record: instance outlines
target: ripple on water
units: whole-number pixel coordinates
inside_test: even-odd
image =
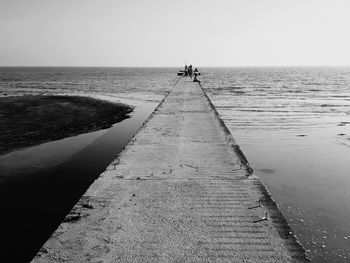
[[[348,134],[350,98],[350,68],[226,68],[224,69],[206,69],[204,87],[208,87],[209,96],[253,167],[257,175],[261,176],[310,256],[316,262],[350,262],[350,213],[348,213],[350,205],[350,179],[348,173],[350,138]],[[233,88],[229,90],[228,86],[237,87],[246,93],[237,94]]]

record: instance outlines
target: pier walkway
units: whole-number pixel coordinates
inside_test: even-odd
[[[260,180],[252,174],[244,156],[216,112],[210,101],[199,84],[191,82],[189,78],[181,78],[122,153],[92,185],[60,226],[35,257],[33,262],[161,262],[240,262],[306,262],[303,248],[298,244],[284,218],[279,211]]]

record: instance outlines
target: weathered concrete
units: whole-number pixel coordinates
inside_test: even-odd
[[[215,110],[199,85],[184,77],[177,84],[115,162],[91,186],[67,218],[38,253],[32,262],[204,262],[306,262],[303,248],[298,244],[286,222],[260,180],[253,175],[247,176],[251,171],[242,154],[224,125],[219,119]],[[268,220],[262,220],[267,212]]]

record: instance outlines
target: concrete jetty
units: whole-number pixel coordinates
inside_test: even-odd
[[[200,85],[187,78],[181,78],[120,155],[90,187],[56,231],[38,253],[32,262],[162,262],[307,262],[304,251],[263,184],[253,173],[242,152],[227,129]]]

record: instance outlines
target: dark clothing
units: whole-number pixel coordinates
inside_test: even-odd
[[[197,78],[199,74],[199,72],[197,68],[195,68],[194,73],[194,78],[193,82],[200,82]]]
[[[188,73],[191,78],[192,78],[193,71],[192,70],[192,66],[191,64],[188,68]]]

